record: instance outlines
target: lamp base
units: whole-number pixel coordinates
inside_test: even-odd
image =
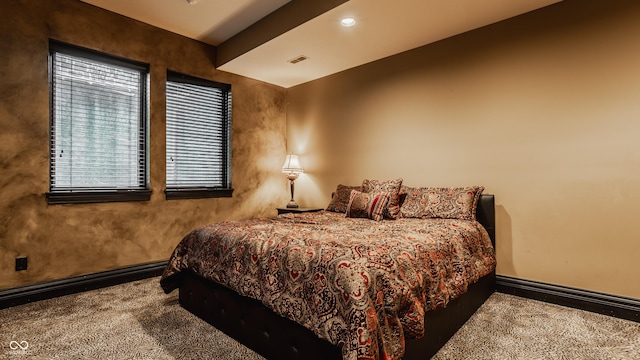
[[[288,208],[297,208],[299,207],[297,203],[295,201],[291,200],[286,206]]]

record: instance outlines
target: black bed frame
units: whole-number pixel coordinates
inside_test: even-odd
[[[341,350],[302,326],[269,310],[259,301],[242,296],[231,290],[214,282],[203,279],[191,273],[184,273],[179,291],[179,303],[186,309],[251,349],[268,359],[281,360],[285,359],[316,360],[342,359]],[[423,360],[431,358],[473,314],[495,290],[495,270],[470,286],[466,293],[448,303],[447,307],[428,312],[425,316],[425,336],[420,339],[407,339],[404,360]],[[487,230],[495,247],[495,208],[493,195],[482,195],[478,204],[477,219]]]

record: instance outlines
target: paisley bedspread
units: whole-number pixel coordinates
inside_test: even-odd
[[[468,286],[495,268],[494,250],[487,232],[478,222],[446,219],[406,219],[375,221],[357,218],[344,218],[345,214],[323,211],[318,213],[284,214],[277,217],[225,222],[197,228],[185,236],[175,249],[161,278],[161,284],[167,294],[179,286],[179,272],[187,270],[224,285],[245,296],[257,299],[277,313],[299,323],[333,344],[342,345],[343,359],[348,360],[381,359],[400,359],[404,352],[404,339],[422,337],[424,330],[424,312],[443,306],[466,291]]]

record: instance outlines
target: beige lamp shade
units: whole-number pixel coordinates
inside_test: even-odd
[[[304,172],[304,171],[300,164],[299,160],[298,155],[290,154],[291,155],[287,155],[284,163],[282,167],[281,172],[285,174],[296,174],[296,175]]]

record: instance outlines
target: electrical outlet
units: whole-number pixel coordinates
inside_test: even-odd
[[[28,257],[26,256],[19,256],[21,257],[16,257],[15,262],[15,271],[18,271],[27,270],[28,266]]]

